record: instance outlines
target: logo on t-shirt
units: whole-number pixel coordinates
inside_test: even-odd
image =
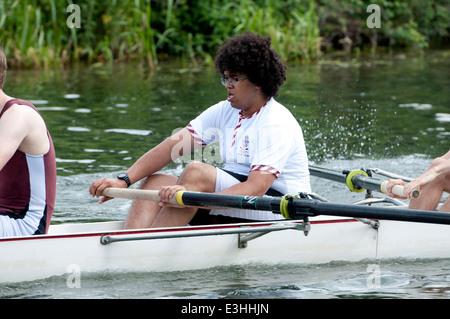
[[[241,144],[238,150],[238,155],[246,157],[249,157],[249,136],[247,135],[245,135],[244,139],[243,139]]]

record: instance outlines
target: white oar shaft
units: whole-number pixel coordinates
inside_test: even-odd
[[[401,196],[405,196],[404,191],[404,186],[400,185],[394,185],[392,188],[392,193],[395,195]],[[420,191],[416,189],[417,190],[413,190],[410,195],[412,199],[413,198],[418,198],[420,195]],[[387,192],[387,181],[382,183],[381,188],[382,192],[386,194]]]
[[[154,190],[131,189],[121,188],[106,188],[102,194],[104,196],[118,198],[123,198],[136,200],[140,200],[161,201],[159,196],[158,191]],[[176,197],[177,196],[173,196],[168,203],[177,204]]]

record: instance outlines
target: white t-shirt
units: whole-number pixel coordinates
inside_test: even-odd
[[[263,170],[274,174],[277,178],[272,185],[272,188],[284,194],[288,193],[311,192],[307,154],[303,136],[302,129],[289,110],[272,98],[263,107],[249,118],[241,116],[241,111],[231,106],[230,102],[224,101],[212,106],[203,112],[187,126],[196,141],[204,146],[219,143],[220,160],[224,165],[223,169],[239,174],[248,176],[251,170]]]

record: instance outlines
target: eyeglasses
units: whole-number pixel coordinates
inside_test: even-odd
[[[248,78],[246,75],[245,77],[237,78],[228,78],[224,77],[220,79],[222,84],[222,85],[226,86],[227,83],[233,86],[234,87],[237,83],[238,82],[244,80]]]

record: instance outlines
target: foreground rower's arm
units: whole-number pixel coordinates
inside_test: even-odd
[[[131,184],[133,184],[144,178],[157,172],[173,161],[184,155],[189,153],[196,147],[200,147],[198,143],[194,143],[192,136],[188,130],[184,128],[143,155],[127,170],[127,175],[129,176]],[[102,178],[93,182],[89,188],[90,194],[94,197],[100,197],[105,189],[111,187],[124,188],[128,185],[122,180],[111,178]],[[110,199],[109,197],[102,197],[98,203],[102,203]]]
[[[132,184],[159,171],[169,164],[185,154],[192,152],[197,143],[194,144],[194,140],[188,130],[184,128],[169,138],[166,139],[158,145],[146,153],[133,164],[127,171],[129,177]]]

